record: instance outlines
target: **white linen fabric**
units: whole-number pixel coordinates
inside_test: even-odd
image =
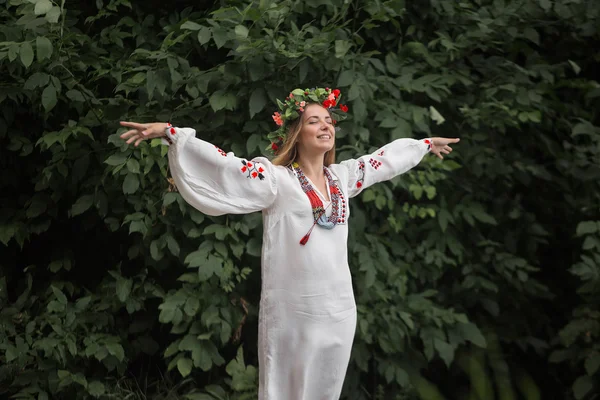
[[[416,166],[429,150],[429,140],[399,139],[369,155],[329,166],[329,171],[343,193],[339,201],[340,223],[331,230],[315,227],[306,245],[298,243],[314,223],[311,205],[294,172],[289,168],[273,165],[268,159],[260,157],[249,161],[223,151],[210,143],[196,138],[194,129],[175,128],[168,134],[172,142],[168,153],[171,172],[180,193],[189,204],[208,215],[237,214],[261,211],[263,215],[262,279],[259,315],[259,400],[339,400],[350,356],[356,323],[356,309],[347,257],[348,221],[350,210],[346,201],[374,183],[389,179]]]

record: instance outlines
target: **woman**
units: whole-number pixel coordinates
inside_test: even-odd
[[[434,138],[421,140],[399,139],[379,149],[373,154],[335,164],[335,119],[343,119],[347,106],[339,105],[340,91],[319,88],[310,90],[295,89],[284,102],[278,102],[281,113],[275,113],[273,117],[280,129],[269,135],[276,156],[273,161],[260,157],[249,161],[224,152],[212,144],[196,138],[194,129],[173,127],[165,123],[142,124],[126,122],[120,124],[131,129],[120,136],[136,146],[146,139],[163,137],[170,146],[169,161],[172,175],[183,198],[198,210],[209,215],[236,214],[262,211],[264,228],[262,255],[262,285],[259,318],[259,400],[331,400],[339,398],[351,351],[356,322],[356,310],[347,258],[348,221],[350,214],[348,200],[376,182],[387,180],[416,166],[427,152],[431,151],[439,157],[452,151],[449,145],[459,139]]]

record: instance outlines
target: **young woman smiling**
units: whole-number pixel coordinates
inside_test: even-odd
[[[360,194],[365,188],[403,173],[416,166],[427,153],[431,152],[441,158],[452,151],[450,145],[460,139],[431,138],[419,140],[399,139],[367,155],[335,164],[335,119],[344,119],[347,106],[339,105],[340,91],[319,88],[310,90],[295,89],[284,101],[278,101],[280,111],[272,117],[280,128],[269,135],[276,157],[271,161],[263,157],[247,160],[225,152],[213,145],[196,137],[196,132],[189,128],[176,128],[166,123],[148,123],[121,122],[123,126],[131,128],[120,137],[138,146],[143,140],[160,137],[170,146],[168,154],[171,172],[181,195],[190,204],[207,215],[238,214],[261,211],[263,215],[262,282],[259,318],[259,400],[334,400],[339,398],[350,356],[356,323],[356,309],[347,257],[348,220],[350,216],[349,199]]]

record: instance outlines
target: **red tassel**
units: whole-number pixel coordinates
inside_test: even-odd
[[[305,245],[308,241],[312,232],[312,231],[316,225],[316,222],[315,222],[305,236],[301,239],[300,243],[301,245]]]
[[[305,235],[301,240],[300,243],[301,245],[305,245],[308,241],[310,236],[310,234]]]

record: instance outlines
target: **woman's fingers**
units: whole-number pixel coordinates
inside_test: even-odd
[[[440,146],[445,146],[452,143],[458,143],[460,140],[460,138],[434,138],[434,144]]]
[[[136,135],[137,136],[133,136],[129,138],[126,142],[128,144],[130,144],[138,140],[140,140],[140,137]]]
[[[139,131],[137,130],[130,130],[120,135],[121,138],[123,139],[127,139],[133,136],[137,136],[139,133]]]
[[[147,127],[147,125],[133,122],[125,121],[120,121],[121,126],[132,128],[137,130],[142,131],[146,129]]]
[[[141,137],[142,138],[138,138],[138,139],[135,143],[135,145],[136,147],[140,145],[139,144],[143,141],[144,141],[145,138]]]

